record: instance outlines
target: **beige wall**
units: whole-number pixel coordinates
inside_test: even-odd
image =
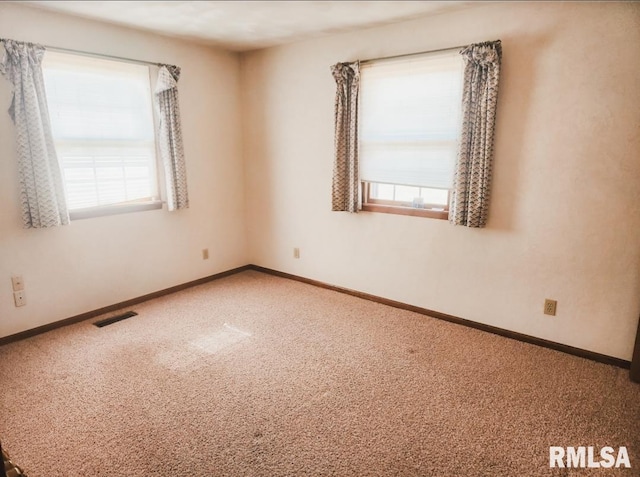
[[[46,12],[14,4],[0,3],[0,36],[69,48],[175,64],[182,66],[180,89],[184,141],[190,197],[190,209],[172,213],[160,210],[75,221],[69,226],[50,229],[24,230],[21,224],[13,126],[6,111],[10,103],[10,87],[6,80],[0,76],[0,336],[4,336],[179,284],[247,263],[239,107],[239,61],[237,55],[168,38]],[[26,285],[27,307],[14,308],[10,279],[12,274],[23,274]],[[201,257],[202,248],[209,248],[211,258],[205,262]]]
[[[250,259],[253,263],[620,358],[630,359],[640,308],[640,87],[640,4],[597,3],[514,3],[488,4],[400,24],[322,38],[246,54],[242,62],[243,118]],[[335,87],[328,67],[335,62],[430,50],[499,38],[503,41],[504,60],[498,111],[493,199],[488,227],[482,231],[451,226],[446,221],[371,213],[350,214],[329,212],[333,149],[333,102]],[[558,315],[552,318],[541,314],[545,297],[558,300]],[[301,247],[301,259],[294,260],[291,248]]]

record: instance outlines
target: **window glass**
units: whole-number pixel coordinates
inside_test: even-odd
[[[47,51],[43,63],[43,69],[53,136],[64,179],[68,205],[70,211],[102,206],[158,201],[158,185],[156,165],[156,153],[149,70],[148,66]]]
[[[453,185],[453,176],[460,134],[463,69],[463,60],[457,51],[446,51],[364,63],[361,70],[360,111],[360,179],[370,186],[363,189],[366,193],[363,203],[376,202],[403,207],[444,209],[448,207],[449,193]]]

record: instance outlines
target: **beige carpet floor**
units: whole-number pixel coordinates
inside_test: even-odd
[[[525,476],[640,475],[640,386],[629,381],[628,371],[590,361],[259,272],[248,271],[133,307],[140,315],[100,329],[88,321],[0,347],[0,438],[13,459],[30,477],[81,476]],[[549,446],[627,446],[633,469],[549,469]]]

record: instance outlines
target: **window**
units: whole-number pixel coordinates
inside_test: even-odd
[[[63,175],[66,197],[72,219],[160,207],[156,161],[156,152],[149,67],[141,65],[56,52],[47,52],[42,63],[53,136]]]
[[[447,51],[364,63],[361,68],[360,109],[360,178],[362,182],[363,210],[423,216],[446,219],[448,215],[450,190],[453,186],[453,176],[460,132],[463,62],[460,53]]]

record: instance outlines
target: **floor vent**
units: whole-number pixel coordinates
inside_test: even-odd
[[[98,327],[103,327],[123,320],[138,315],[135,311],[129,311],[122,314],[101,320],[94,323],[93,324]]]

